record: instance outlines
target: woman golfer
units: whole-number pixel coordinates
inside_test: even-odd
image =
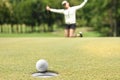
[[[52,12],[64,14],[65,20],[65,26],[66,24],[65,31],[65,36],[68,37],[74,37],[75,36],[76,22],[76,11],[81,8],[86,4],[87,0],[83,0],[85,1],[81,4],[77,6],[70,7],[70,5],[68,1],[63,1],[62,4],[63,5],[65,9],[53,9],[48,6],[46,6],[46,8],[47,10]]]

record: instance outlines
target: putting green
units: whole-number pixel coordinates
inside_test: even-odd
[[[58,76],[50,78],[44,79],[41,80],[120,80],[120,38],[37,38],[33,37],[35,38],[0,38],[0,80],[40,80],[39,78],[35,78],[31,76],[36,70],[35,66],[36,62],[40,59],[45,59],[48,61],[49,65],[49,70],[54,71],[58,73]]]

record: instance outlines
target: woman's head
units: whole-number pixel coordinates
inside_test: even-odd
[[[65,9],[68,9],[70,6],[69,2],[65,0],[65,1],[62,2],[62,6],[63,5]]]

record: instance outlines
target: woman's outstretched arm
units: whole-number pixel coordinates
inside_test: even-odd
[[[77,6],[75,6],[73,7],[77,10],[81,8],[86,4],[88,0],[84,0],[84,2]]]
[[[53,9],[48,6],[46,6],[46,10],[57,13],[63,13],[64,11],[64,9]]]

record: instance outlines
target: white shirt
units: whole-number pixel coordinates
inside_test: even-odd
[[[50,9],[51,12],[59,13],[64,14],[65,19],[65,23],[68,24],[75,24],[76,22],[76,11],[81,8],[85,5],[87,1],[85,0],[83,3],[77,6],[74,6],[67,9]]]

